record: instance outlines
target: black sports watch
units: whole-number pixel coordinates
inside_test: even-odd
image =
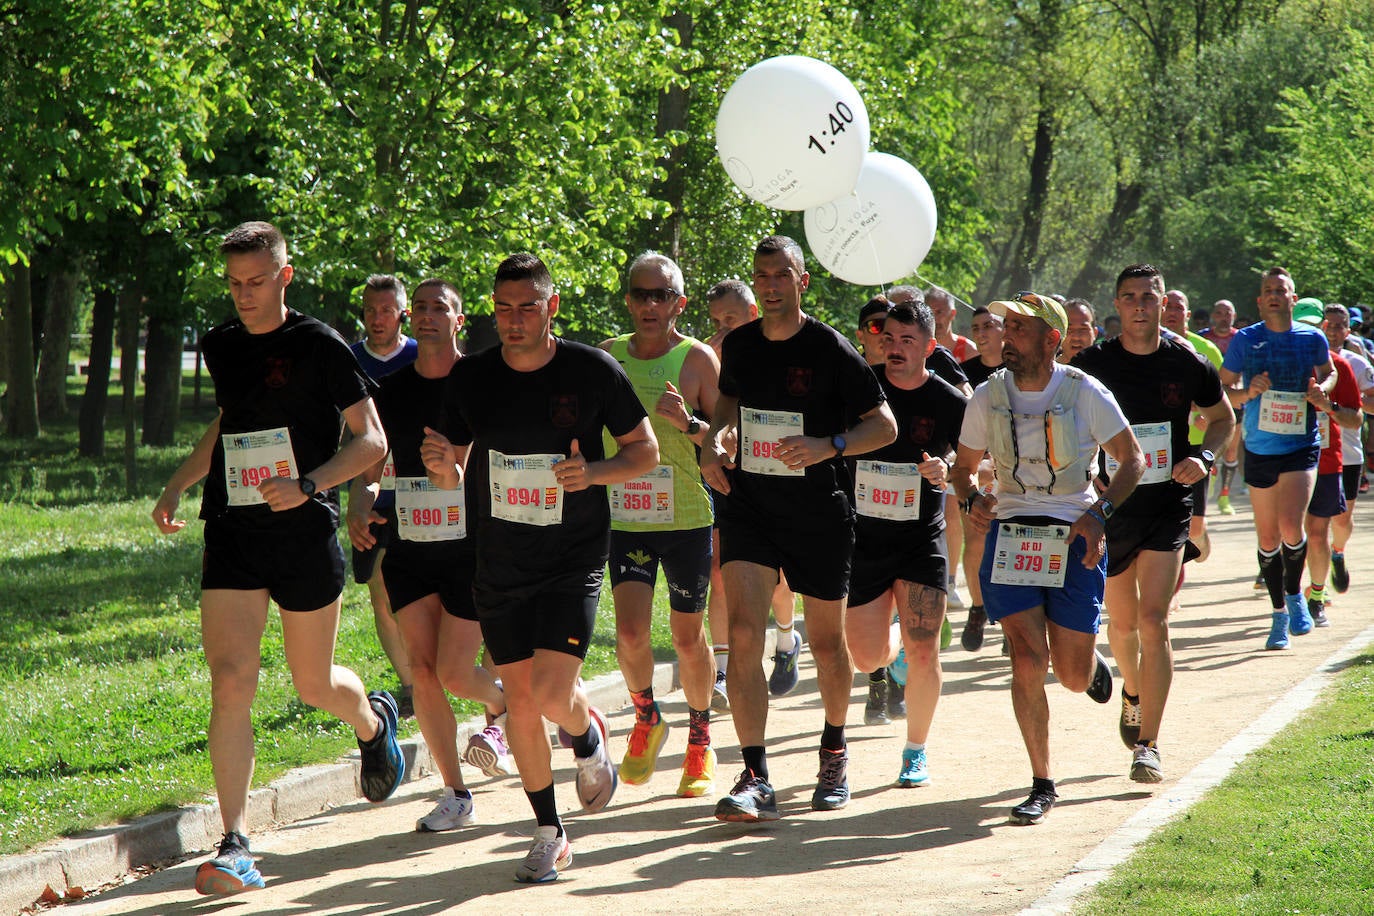
[[[1210,472],[1214,465],[1216,458],[1215,454],[1211,451],[1207,449],[1200,449],[1197,456],[1203,463],[1206,470]]]
[[[694,415],[689,418],[685,431],[688,436],[694,436],[699,432],[702,427],[702,422]]]
[[[303,494],[308,498],[312,497],[316,494],[317,490],[316,484],[308,477],[302,477],[298,479],[298,484]]]
[[[836,457],[843,457],[847,444],[845,437],[838,434],[831,437],[830,441],[837,453]]]
[[[1105,519],[1110,519],[1113,515],[1115,511],[1115,507],[1113,503],[1104,497],[1098,499],[1096,506],[1102,514]]]

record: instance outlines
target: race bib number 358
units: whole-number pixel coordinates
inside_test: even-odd
[[[1069,545],[1065,542],[1069,526],[1032,526],[1002,523],[998,527],[991,578],[994,584],[1035,586],[1059,588],[1064,584]]]
[[[506,455],[493,450],[489,452],[489,467],[491,486],[491,509],[493,517],[511,522],[539,526],[557,525],[562,522],[564,490],[557,482],[552,467],[565,458],[561,454]]]
[[[612,520],[626,523],[640,523],[670,525],[674,523],[673,488],[673,468],[669,465],[658,465],[655,469],[646,474],[629,481],[608,487],[608,496]]]
[[[225,461],[225,479],[229,507],[239,507],[266,504],[257,487],[272,477],[295,478],[299,476],[294,457],[289,428],[275,428],[267,430],[221,435]]]

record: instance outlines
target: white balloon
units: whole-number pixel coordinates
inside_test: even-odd
[[[777,210],[805,210],[852,191],[870,143],[870,124],[865,105],[852,83],[834,67],[812,58],[789,55],[768,59],[750,68],[736,80],[721,103],[716,122],[717,153],[730,179],[746,195]]]
[[[915,273],[933,245],[937,224],[937,207],[931,188],[918,170],[901,158],[882,153],[871,153],[866,157],[853,193],[808,210],[804,218],[807,241],[818,261],[833,275],[848,282],[863,285],[884,284]]]

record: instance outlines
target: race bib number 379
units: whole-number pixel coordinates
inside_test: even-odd
[[[998,527],[991,577],[993,583],[1005,585],[1019,585],[1060,588],[1064,584],[1069,545],[1065,542],[1069,526],[1032,526],[1002,523]]]

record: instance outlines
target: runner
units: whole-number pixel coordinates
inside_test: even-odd
[[[1349,589],[1350,577],[1345,555],[1345,548],[1354,531],[1354,504],[1360,493],[1360,478],[1364,463],[1364,450],[1359,429],[1350,434],[1342,433],[1342,484],[1347,510],[1332,520],[1331,582],[1335,591],[1343,594]],[[1324,330],[1332,354],[1340,353],[1351,366],[1361,398],[1363,412],[1374,410],[1374,367],[1362,356],[1345,346],[1350,327],[1350,313],[1343,304],[1331,303],[1324,307]]]
[[[961,645],[966,651],[975,652],[982,648],[987,618],[978,577],[978,570],[982,561],[984,540],[981,535],[965,527],[963,541],[962,564],[970,601],[968,614],[961,636]],[[979,350],[978,355],[961,364],[974,389],[1002,367],[1003,319],[980,306],[973,312],[972,333]],[[978,474],[978,489],[990,491],[995,484],[995,476],[991,460],[985,457],[980,464]],[[956,506],[949,516],[955,518],[961,515]]]
[[[1094,344],[1098,338],[1094,308],[1088,300],[1080,298],[1071,298],[1065,300],[1062,306],[1068,321],[1068,329],[1056,361],[1067,365],[1078,353]]]
[[[1031,762],[1033,783],[1028,799],[1011,810],[1012,824],[1040,824],[1058,796],[1051,773],[1045,678],[1051,666],[1062,686],[1105,704],[1111,698],[1111,674],[1104,658],[1095,651],[1105,577],[1105,528],[1114,506],[1129,497],[1143,470],[1144,458],[1125,419],[1109,393],[1083,372],[1053,362],[1068,323],[1061,305],[1046,297],[1026,292],[1014,300],[992,302],[988,309],[1004,318],[1003,368],[977,389],[967,409],[951,479],[974,531],[986,533],[985,553],[979,572],[988,618],[1000,622],[1011,648],[1013,706]],[[1121,465],[1101,498],[1095,500],[1090,476],[1099,445]],[[993,453],[999,484],[998,495],[986,494],[976,488],[975,475],[985,450]]]
[[[935,322],[935,339],[938,345],[942,346],[951,352],[955,360],[961,363],[978,354],[978,348],[974,340],[956,333],[953,328],[957,312],[955,300],[950,292],[938,286],[931,285],[924,290],[923,297],[925,303],[930,309]]]
[[[369,801],[383,801],[399,786],[406,768],[396,738],[397,706],[384,690],[369,694],[352,670],[332,663],[344,582],[344,557],[336,536],[339,508],[337,488],[385,455],[386,443],[370,394],[371,384],[343,340],[325,324],[286,307],[285,293],[294,276],[282,234],[267,222],[247,222],[227,233],[220,246],[237,317],[207,332],[201,344],[220,412],[187,458],[173,474],[151,513],[161,532],[176,533],[187,524],[175,516],[184,490],[204,479],[200,516],[205,522],[201,590],[202,643],[210,672],[212,704],[207,741],[225,834],[216,855],[196,870],[196,890],[203,894],[226,894],[265,886],[246,836],[248,798],[254,763],[254,731],[251,715],[270,600],[279,606],[286,661],[302,701],[337,716],[356,731],[362,758],[362,789]],[[353,437],[340,449],[340,426],[346,426]]]
[[[1235,408],[1236,421],[1235,428],[1226,449],[1219,475],[1219,494],[1217,500],[1218,512],[1223,515],[1234,515],[1234,510],[1230,501],[1231,484],[1239,466],[1239,451],[1242,440],[1243,426],[1243,409]],[[1230,300],[1222,299],[1215,303],[1210,315],[1210,327],[1201,332],[1225,357],[1238,329],[1234,325],[1236,314],[1235,306]]]
[[[472,581],[475,562],[474,540],[468,537],[469,509],[463,491],[438,490],[429,483],[420,450],[426,428],[439,423],[447,375],[460,358],[456,336],[465,321],[458,289],[442,279],[427,279],[414,288],[412,325],[419,345],[416,362],[383,378],[377,400],[379,414],[391,448],[391,455],[352,481],[347,528],[356,551],[376,549],[375,529],[395,527],[395,535],[383,558],[381,572],[414,678],[415,715],[444,787],[435,809],[417,821],[418,832],[438,832],[472,824],[475,820],[472,797],[464,784],[456,742],[457,722],[445,692],[486,704],[489,726],[469,740],[467,761],[493,777],[512,773],[503,727],[505,704],[500,688],[486,669],[473,664],[481,649],[481,633],[472,599]],[[389,520],[374,509],[386,461],[394,462],[396,503]]]
[[[809,283],[800,246],[788,237],[772,236],[760,241],[754,256],[754,287],[762,306],[763,318],[732,333],[724,342],[720,400],[700,465],[709,486],[730,496],[721,520],[722,562],[731,626],[731,708],[745,767],[731,794],[718,802],[714,814],[719,820],[773,820],[779,816],[768,772],[764,744],[768,703],[762,669],[763,639],[770,599],[781,569],[802,596],[825,716],[818,783],[812,798],[812,809],[831,810],[848,804],[847,753],[844,733],[853,668],[844,635],[844,612],[853,542],[853,511],[848,502],[844,454],[860,454],[894,441],[894,422],[874,374],[840,334],[801,312],[801,298]],[[738,434],[739,467],[736,471],[726,442]]]
[[[650,634],[655,584],[660,563],[668,586],[672,640],[678,657],[679,674],[689,709],[689,738],[678,795],[696,798],[711,792],[715,767],[709,722],[715,668],[703,625],[712,557],[712,504],[698,472],[696,451],[709,429],[693,413],[713,414],[718,394],[718,363],[712,348],[677,331],[676,320],[687,304],[682,273],[675,261],[649,251],[631,263],[625,300],[633,322],[633,333],[610,339],[601,344],[624,368],[649,416],[660,450],[660,463],[647,474],[608,488],[611,515],[610,572],[615,606],[618,662],[635,709],[635,724],[619,771],[622,781],[636,786],[648,782],[670,729],[652,695],[654,662]],[[607,433],[606,452],[615,450]]]
[[[1232,406],[1244,407],[1245,447],[1245,482],[1249,488],[1258,542],[1259,566],[1274,610],[1266,649],[1287,649],[1290,635],[1308,634],[1314,625],[1300,591],[1307,550],[1303,528],[1305,512],[1314,490],[1319,449],[1315,414],[1307,408],[1312,398],[1327,399],[1336,379],[1324,336],[1314,328],[1293,324],[1292,316],[1296,298],[1292,278],[1286,270],[1278,266],[1263,272],[1258,303],[1261,321],[1238,331],[1224,358],[1221,377]]]
[[[1155,783],[1164,779],[1158,740],[1173,675],[1173,657],[1168,618],[1194,513],[1193,501],[1206,498],[1195,486],[1206,481],[1216,452],[1228,442],[1235,416],[1224,398],[1216,366],[1175,342],[1161,337],[1161,313],[1186,330],[1186,303],[1172,291],[1166,294],[1162,273],[1150,264],[1135,264],[1124,269],[1117,278],[1114,304],[1124,327],[1119,337],[1079,352],[1072,364],[1100,381],[1117,400],[1144,454],[1146,467],[1134,492],[1122,502],[1107,523],[1107,577],[1105,595],[1109,615],[1108,636],[1122,681],[1121,738],[1133,754],[1129,777],[1138,782]],[[1195,448],[1190,441],[1190,412],[1195,408],[1204,420],[1205,437]]]
[[[487,649],[502,680],[507,706],[507,738],[537,822],[534,841],[514,876],[525,884],[552,881],[572,862],[572,851],[557,810],[545,718],[569,732],[577,765],[576,791],[585,810],[598,812],[608,804],[618,784],[603,716],[591,708],[578,679],[593,631],[601,583],[608,556],[609,512],[604,487],[646,474],[658,464],[658,449],[649,420],[623,370],[603,351],[554,337],[551,326],[560,302],[544,263],[525,252],[507,257],[496,270],[493,299],[500,345],[457,362],[446,386],[442,428],[428,431],[421,451],[432,484],[454,490],[471,474],[477,542],[474,599]],[[603,457],[602,428],[610,430],[619,451]]]
[[[897,422],[898,440],[850,464],[857,520],[850,602],[846,615],[846,636],[858,669],[891,667],[903,649],[908,732],[897,783],[901,788],[923,785],[930,779],[925,746],[941,690],[942,676],[937,642],[945,614],[947,561],[943,549],[943,492],[965,406],[965,396],[924,368],[925,357],[934,346],[934,321],[927,306],[900,306],[887,313],[883,338],[885,365],[875,369]],[[884,688],[870,684],[870,706],[875,690]],[[894,610],[900,624],[892,624]]]

